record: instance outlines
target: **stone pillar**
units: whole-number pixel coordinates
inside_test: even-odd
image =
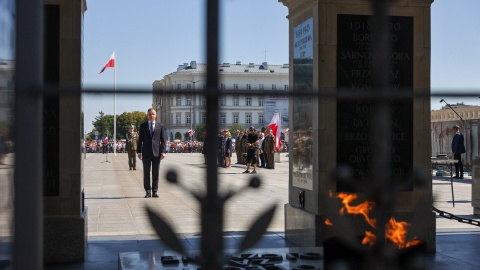
[[[480,215],[480,159],[474,159],[472,162],[472,191],[471,189],[472,196],[472,200],[473,214],[476,215]]]
[[[82,262],[85,258],[87,235],[87,210],[84,206],[83,195],[83,161],[80,142],[83,137],[82,109],[80,89],[81,85],[82,63],[82,30],[84,1],[54,0],[46,0],[45,5],[45,85],[56,87],[60,90],[53,90],[49,88],[49,92],[44,95],[44,166],[43,171],[44,177],[44,262],[49,263]]]
[[[371,186],[372,150],[374,146],[369,139],[372,134],[370,128],[375,115],[374,104],[366,99],[346,100],[331,98],[314,99],[296,96],[289,105],[292,119],[290,128],[290,162],[289,203],[285,205],[285,232],[287,240],[303,246],[322,246],[325,240],[340,233],[334,227],[325,225],[329,210],[325,203],[330,191],[334,199],[339,192],[356,193],[362,199],[352,202],[352,205],[360,204],[367,196],[352,187],[335,180],[332,173],[341,165],[349,169],[358,185]],[[371,58],[373,37],[370,32],[372,15],[371,1],[359,0],[279,0],[289,8],[290,56],[290,89],[295,92],[312,93],[319,91],[341,91],[341,88],[367,92],[372,87]],[[394,215],[398,221],[409,221],[416,208],[421,202],[431,204],[431,175],[424,185],[417,185],[412,175],[414,170],[422,169],[428,173],[430,169],[431,144],[430,135],[430,99],[426,97],[392,102],[389,106],[392,136],[392,168],[388,174],[403,185],[396,201]],[[389,18],[391,33],[389,40],[392,45],[391,58],[391,91],[407,91],[411,93],[430,93],[430,10],[431,0],[402,0],[391,2]],[[435,214],[431,211],[420,224],[428,228],[416,237],[425,242],[429,252],[435,251]],[[367,224],[353,216],[350,223],[358,236],[363,236]]]
[[[478,148],[479,150],[478,139],[479,135],[478,130],[478,120],[471,120],[471,128],[472,148],[472,160],[475,160],[478,155],[479,155]],[[472,162],[473,164],[473,161]]]

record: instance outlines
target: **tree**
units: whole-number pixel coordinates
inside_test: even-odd
[[[239,124],[233,124],[230,130],[231,135],[232,134],[236,134],[237,130],[240,131],[245,131],[245,127],[243,125]]]
[[[128,132],[130,125],[134,125],[137,132],[141,123],[147,121],[147,113],[138,111],[134,111],[132,112],[125,112],[120,115],[117,115],[116,124],[116,140],[125,138],[127,132]],[[98,115],[92,123],[94,125],[94,129],[90,133],[88,139],[94,139],[94,135],[95,131],[98,131],[99,139],[105,136],[108,129],[108,136],[113,139],[114,127],[114,115],[105,115],[101,110]]]
[[[146,121],[147,121],[147,115],[145,112],[135,111],[133,112],[125,112],[118,116],[117,117],[117,139],[122,139],[126,138],[126,134],[129,130],[129,128],[132,124],[135,128],[136,129],[134,130],[138,132],[140,124]]]
[[[92,123],[94,127],[94,131],[98,131],[100,137],[104,136],[105,133],[106,135],[106,129],[107,131],[108,127],[107,119],[103,111],[99,111],[99,116],[96,116],[94,121],[92,121]],[[112,122],[112,126],[113,128],[113,124]]]
[[[196,125],[194,129],[196,135],[196,139],[199,141],[204,141],[205,138],[202,137],[202,135],[206,130],[206,123],[201,123],[197,125]]]

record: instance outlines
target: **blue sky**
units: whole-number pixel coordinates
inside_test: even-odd
[[[205,42],[204,11],[205,0],[139,0],[135,1],[117,0],[89,0],[84,17],[84,74],[83,85],[87,88],[100,88],[113,89],[113,69],[108,69],[100,75],[98,73],[105,64],[114,50],[116,51],[117,71],[116,75],[117,89],[128,88],[147,90],[151,89],[153,81],[161,79],[165,75],[176,70],[177,66],[194,60],[205,64]],[[447,91],[461,91],[480,92],[480,55],[477,51],[480,46],[480,17],[477,13],[480,9],[480,0],[435,0],[432,5],[432,55],[431,82],[432,92]],[[220,62],[262,63],[266,60],[272,64],[281,64],[288,63],[288,9],[276,0],[222,0],[221,5],[221,41]],[[100,111],[113,115],[113,94],[87,94],[84,99],[85,123],[88,132],[92,129],[91,123]],[[135,110],[146,111],[151,105],[151,95],[117,95],[117,114]],[[461,101],[480,106],[480,98],[468,100],[452,97],[444,97],[451,104]],[[432,109],[438,109],[443,105],[438,102],[443,97],[434,97],[432,101]]]

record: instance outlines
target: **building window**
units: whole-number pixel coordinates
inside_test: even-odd
[[[207,117],[207,115],[204,111],[202,114],[202,122],[205,123],[206,123]]]
[[[239,106],[239,96],[233,96],[233,106]]]
[[[276,84],[272,84],[272,90],[276,90]]]
[[[225,89],[225,87],[226,89],[225,84],[222,83],[220,86],[221,89]]]
[[[288,90],[289,89],[289,85],[287,84],[284,85],[284,90]]]
[[[233,114],[233,122],[234,124],[238,124],[239,122],[239,116],[236,112],[236,114]]]
[[[258,114],[258,123],[260,124],[264,124],[264,119],[263,114],[259,113],[261,114]]]
[[[186,123],[189,124],[191,123],[191,113],[189,112],[190,113],[186,113]]]
[[[221,115],[220,113],[220,124],[226,124],[226,116],[223,112]]]
[[[223,96],[219,99],[220,106],[226,106],[226,98],[227,97]]]
[[[251,90],[251,84],[246,84],[246,88],[247,90]]]
[[[264,106],[264,97],[262,96],[263,97],[259,97],[258,100],[258,106]]]
[[[252,98],[250,97],[246,97],[246,106],[252,106]]]
[[[176,98],[176,106],[181,106],[181,98],[182,97],[178,96]]]
[[[202,97],[202,105],[205,106],[206,104],[206,98],[204,97]]]
[[[264,84],[259,84],[259,88],[260,90],[264,90]]]
[[[178,113],[176,115],[176,124],[179,125],[181,124],[181,115],[182,114]]]
[[[234,90],[238,90],[238,84],[234,84]]]
[[[192,89],[192,86],[189,82],[187,85],[187,89]]]
[[[177,88],[176,89],[180,90],[181,88],[181,84],[177,84]]]
[[[192,104],[192,97],[191,96],[187,96],[186,99],[186,104],[187,106],[191,106]]]
[[[251,124],[252,123],[251,118],[252,120],[252,115],[250,114],[246,114],[246,124]]]

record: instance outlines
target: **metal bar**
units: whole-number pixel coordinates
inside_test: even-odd
[[[377,146],[373,147],[372,180],[372,185],[373,197],[377,207],[372,211],[378,223],[375,234],[377,237],[373,252],[369,258],[367,267],[371,269],[387,269],[391,263],[389,257],[384,255],[385,237],[385,226],[383,225],[392,210],[394,203],[392,196],[385,196],[385,194],[393,194],[389,182],[391,182],[390,175],[391,162],[389,158],[392,141],[391,143],[390,114],[388,108],[388,101],[379,101],[373,100],[376,112],[371,130],[372,138],[372,144]],[[372,27],[372,35],[376,37],[373,41],[373,56],[372,60],[373,88],[373,92],[379,94],[390,95],[389,77],[390,71],[389,53],[390,49],[388,39],[388,0],[371,0],[374,13]]]
[[[219,93],[218,86],[218,53],[219,42],[218,38],[219,22],[219,0],[209,0],[206,2],[207,22],[207,88],[206,93],[207,119],[207,133],[206,142],[207,164],[207,192],[206,197],[202,200],[201,211],[201,228],[202,232],[201,249],[201,265],[202,269],[218,270],[223,269],[223,202],[218,195],[218,187],[217,164],[216,160],[217,148],[218,114],[218,97]]]
[[[452,165],[453,167],[452,163],[450,163],[450,167],[451,181],[451,187],[452,199],[453,207],[455,207],[454,193],[453,186],[453,170]]]
[[[43,80],[43,24],[44,10],[43,1],[37,0],[16,0],[16,35],[15,106],[15,121],[13,121],[15,141],[14,200],[15,198],[14,220],[13,268],[21,270],[26,269],[43,269],[43,198],[42,194],[43,188],[42,153],[43,138],[42,125],[42,95],[40,91]]]

